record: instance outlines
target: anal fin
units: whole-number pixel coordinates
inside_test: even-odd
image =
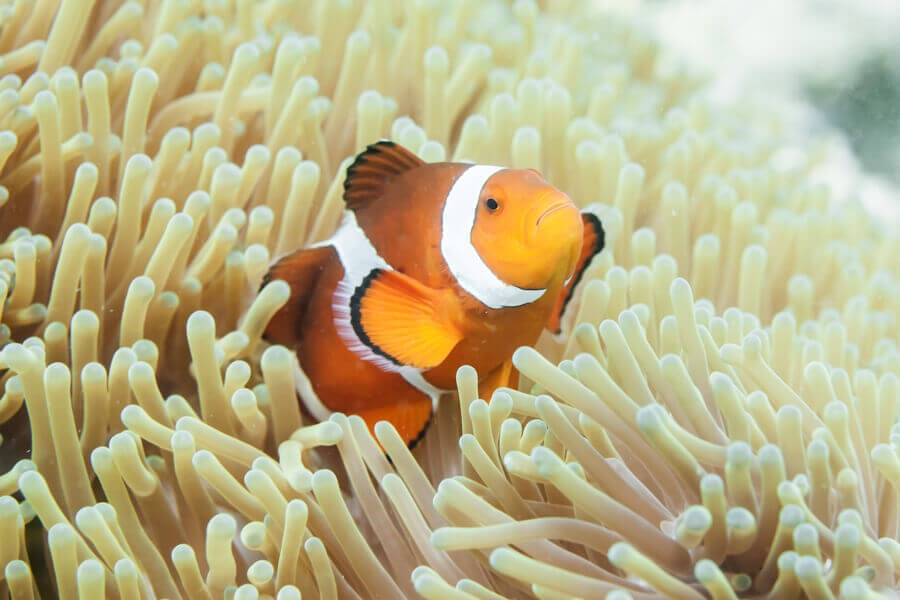
[[[484,377],[478,384],[478,397],[489,403],[494,392],[499,388],[504,387],[512,387],[510,384],[514,371],[511,359],[507,360]]]
[[[358,411],[354,413],[361,417],[374,437],[374,425],[380,421],[387,421],[391,423],[405,443],[411,449],[423,438],[432,418],[432,402],[430,398],[423,396],[421,400]]]

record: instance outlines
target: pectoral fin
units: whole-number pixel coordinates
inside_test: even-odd
[[[351,298],[351,323],[358,337],[376,353],[397,364],[427,369],[437,366],[446,358],[463,337],[455,317],[458,307],[455,295],[449,290],[437,290],[426,286],[411,278],[396,271],[375,269],[365,279]]]
[[[556,334],[561,333],[562,325],[562,318],[572,298],[575,289],[578,285],[592,260],[604,247],[605,234],[601,223],[597,215],[592,212],[582,212],[582,218],[584,225],[584,234],[581,252],[574,272],[558,297],[556,304],[547,324],[547,329]]]

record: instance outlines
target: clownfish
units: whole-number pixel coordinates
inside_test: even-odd
[[[411,448],[424,435],[440,395],[454,389],[458,368],[469,364],[484,376],[478,386],[489,391],[507,384],[512,372],[511,356],[517,347],[534,344],[545,327],[559,333],[561,316],[583,272],[604,246],[604,230],[596,214],[580,211],[567,195],[545,181],[538,171],[465,163],[426,163],[400,145],[382,140],[360,153],[346,171],[343,196],[346,210],[337,232],[327,240],[276,259],[262,282],[280,279],[290,284],[290,298],[267,324],[265,339],[292,348],[313,392],[301,399],[311,416],[323,421],[334,411],[359,415],[371,430],[379,420],[390,421]]]

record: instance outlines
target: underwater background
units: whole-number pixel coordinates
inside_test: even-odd
[[[897,10],[889,2],[759,2],[739,9],[716,2],[340,0],[8,0],[0,9],[0,598],[473,599],[897,598],[900,578],[900,236],[897,232]],[[392,139],[430,163],[451,159],[538,169],[580,207],[596,204],[607,242],[576,288],[561,340],[547,334],[513,354],[518,384],[478,399],[478,373],[463,367],[422,442],[411,453],[389,422],[369,431],[358,417],[337,414],[319,424],[301,412],[292,350],[261,339],[267,322],[289,299],[285,282],[260,283],[274,257],[329,238],[342,216],[345,169],[357,152],[378,138]]]

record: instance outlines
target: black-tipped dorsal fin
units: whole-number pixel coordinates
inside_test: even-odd
[[[425,164],[422,160],[400,145],[387,140],[383,140],[367,146],[366,150],[360,153],[348,168],[344,186],[344,198],[347,209],[354,210],[379,198],[385,186],[401,174]]]

